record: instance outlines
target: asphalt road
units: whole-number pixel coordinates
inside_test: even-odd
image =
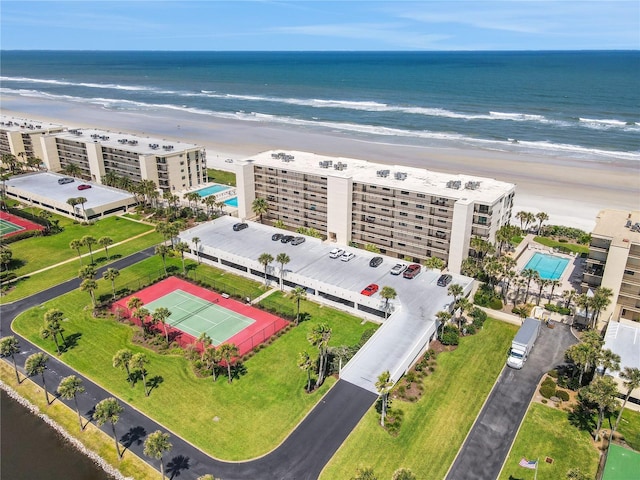
[[[551,329],[542,325],[540,336],[522,370],[515,370],[505,366],[500,376],[456,458],[446,478],[450,480],[484,480],[497,478],[518,430],[520,424],[525,415],[537,385],[544,373],[564,363],[564,352],[571,345],[578,342],[570,331],[570,326],[555,323],[555,328]]]
[[[318,478],[321,471],[376,399],[376,395],[344,381],[338,382],[281,445],[269,454],[252,461],[240,463],[223,462],[212,458],[171,432],[172,451],[165,460],[166,472],[170,478],[191,479],[209,473],[226,480],[264,479],[269,480],[310,480]],[[146,436],[156,430],[168,430],[120,400],[125,409],[115,427],[121,444],[158,469],[160,463],[143,455],[143,443]],[[82,378],[86,392],[78,396],[78,404],[81,412],[86,419],[90,419],[95,405],[103,399],[114,395],[51,356],[45,375],[46,384],[50,392],[54,392],[63,377],[74,374]],[[74,279],[27,298],[7,305],[0,306],[0,337],[14,334],[11,330],[11,322],[20,313],[79,287],[80,279]],[[108,267],[122,269],[155,254],[152,247],[133,255],[116,261]],[[21,367],[29,355],[42,350],[19,336],[21,351],[16,357],[16,363]],[[112,434],[110,424],[102,428],[110,437]],[[39,375],[31,379],[42,387],[42,382]],[[73,401],[59,399],[70,407],[74,409]],[[99,278],[107,267],[103,267],[97,271]],[[10,363],[12,359],[4,359]]]

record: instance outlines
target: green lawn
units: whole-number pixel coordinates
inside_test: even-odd
[[[580,254],[584,253],[588,253],[589,249],[588,245],[582,245],[571,243],[565,243],[554,240],[545,237],[535,236],[534,241],[548,247],[554,248],[558,247],[565,248],[573,252]]]
[[[229,172],[222,170],[208,168],[207,171],[208,177],[208,181],[226,185],[236,186],[236,177],[233,172]]]
[[[79,371],[87,375],[122,399],[154,418],[171,430],[216,457],[231,460],[248,459],[268,452],[280,443],[336,380],[330,377],[318,392],[310,395],[304,393],[307,375],[296,366],[298,352],[305,350],[315,354],[315,349],[309,345],[306,336],[311,327],[318,322],[326,322],[333,328],[334,334],[330,343],[334,345],[342,343],[355,344],[368,325],[361,325],[361,319],[323,307],[321,316],[315,316],[285,334],[246,362],[246,374],[229,385],[223,376],[214,383],[211,378],[197,379],[186,361],[182,356],[159,355],[131,344],[133,328],[109,319],[94,319],[88,312],[89,295],[85,292],[75,291],[22,314],[14,323],[15,330],[50,352],[54,352],[54,342],[41,339],[38,334],[44,313],[50,308],[59,308],[67,315],[64,325],[66,337],[78,335],[77,346],[62,354],[61,359]],[[113,354],[121,348],[129,348],[135,352],[145,351],[150,361],[148,368],[149,377],[162,376],[162,382],[148,397],[144,396],[141,384],[132,389],[127,383],[124,372],[111,366]],[[117,283],[121,286],[138,275],[161,268],[161,259],[154,257],[123,271]],[[109,294],[110,285],[101,280],[99,294]],[[180,259],[171,258],[169,264],[180,265]]]
[[[49,270],[32,275],[20,280],[15,283],[15,288],[5,295],[0,298],[0,304],[9,303],[26,297],[73,278],[77,277],[80,266],[80,260],[76,257],[74,260]],[[109,248],[110,261],[127,256],[154,245],[159,244],[162,240],[162,236],[154,232],[145,235],[127,242],[121,245]],[[96,263],[96,268],[108,264],[103,251],[94,256]],[[83,259],[84,265],[88,264],[87,259]]]
[[[476,335],[462,338],[458,350],[438,355],[436,371],[425,379],[423,397],[414,404],[393,399],[392,409],[404,410],[404,419],[398,437],[393,437],[379,426],[379,416],[373,407],[365,416],[322,473],[321,479],[345,479],[353,477],[358,466],[372,467],[379,479],[390,479],[395,470],[402,467],[411,469],[420,479],[443,479],[448,470],[482,406],[505,362],[505,353],[518,327],[488,319],[482,331]]]
[[[540,404],[535,403],[530,406],[499,479],[503,480],[518,479],[533,479],[535,471],[517,466],[523,456],[530,460],[540,459],[537,478],[541,480],[548,479],[553,480],[565,478],[568,470],[572,468],[578,468],[590,478],[595,478],[599,456],[598,450],[593,446],[589,431],[580,430],[569,423],[567,412]],[[544,462],[546,457],[553,458],[553,463]]]
[[[48,236],[34,237],[16,242],[10,245],[14,259],[20,262],[21,266],[12,271],[18,276],[22,276],[43,268],[78,256],[77,251],[70,249],[69,245],[72,240],[81,238],[86,235],[92,235],[97,241],[100,237],[107,236],[112,238],[115,243],[128,239],[147,231],[153,230],[154,227],[118,217],[109,217],[102,219],[91,225],[82,225],[64,217],[58,216],[61,226],[65,228],[62,232]],[[92,246],[95,260],[105,256],[104,249],[97,244]],[[89,253],[87,247],[81,247],[81,254]],[[88,257],[84,262],[89,263]]]
[[[617,431],[624,437],[624,441],[633,449],[640,452],[640,412],[634,411],[626,408],[623,414]],[[617,416],[617,411],[615,416],[611,417],[611,424],[615,424]],[[605,427],[610,428],[610,426],[607,422]]]

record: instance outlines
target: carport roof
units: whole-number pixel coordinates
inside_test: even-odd
[[[620,373],[625,367],[634,368],[640,368],[640,325],[628,320],[622,319],[618,322],[609,322],[605,336],[605,343],[603,348],[608,349],[620,356],[620,371],[607,371],[608,374],[618,378]]]

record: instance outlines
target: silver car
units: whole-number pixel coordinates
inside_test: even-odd
[[[398,263],[392,268],[390,273],[393,275],[399,275],[405,271],[407,267],[406,266],[405,264]]]

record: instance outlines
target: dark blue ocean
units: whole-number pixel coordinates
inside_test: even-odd
[[[456,146],[567,155],[577,157],[640,160],[640,51],[560,52],[118,52],[1,51],[0,93],[4,94],[49,98],[72,102],[97,104],[106,109],[143,111],[176,110],[198,115],[273,123],[311,130],[320,129],[365,139],[439,146]]]

